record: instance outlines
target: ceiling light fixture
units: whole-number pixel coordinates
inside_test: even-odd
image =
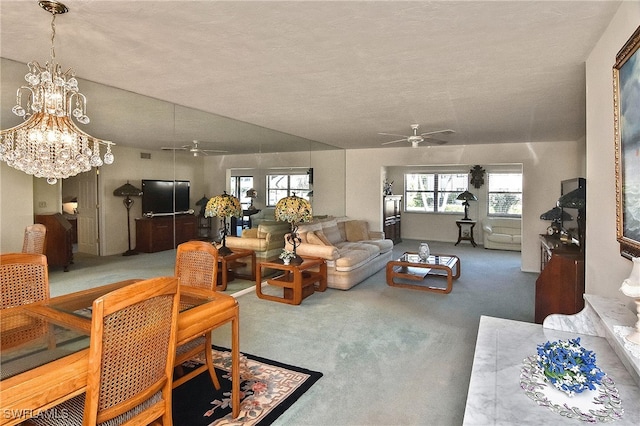
[[[62,71],[62,67],[55,62],[55,53],[54,44],[56,15],[68,12],[68,8],[64,4],[54,1],[39,1],[39,7],[52,14],[51,59],[43,68],[38,62],[33,61],[28,64],[29,72],[24,76],[28,84],[17,89],[16,104],[12,109],[13,114],[23,117],[24,122],[12,128],[0,131],[0,160],[17,169],[34,176],[47,178],[48,184],[56,184],[58,179],[73,176],[104,164],[113,164],[114,158],[110,148],[114,143],[96,138],[79,129],[71,117],[82,124],[88,124],[90,120],[86,114],[86,97],[78,90],[78,83],[72,70]],[[103,160],[100,156],[100,145],[107,145]],[[25,108],[22,102],[23,91],[28,94]]]

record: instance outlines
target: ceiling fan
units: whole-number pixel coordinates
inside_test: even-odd
[[[396,134],[386,133],[377,133],[381,135],[395,136],[399,136],[403,138],[391,141],[382,143],[384,145],[396,143],[404,141],[410,142],[413,148],[417,148],[419,144],[423,142],[434,143],[440,145],[446,144],[447,141],[439,139],[434,138],[431,136],[438,135],[448,135],[456,132],[450,129],[433,131],[419,134],[418,133],[419,124],[412,124],[411,127],[413,131],[413,134],[409,136]]]
[[[228,151],[221,150],[203,149],[199,148],[197,140],[193,140],[191,144],[184,145],[180,147],[163,147],[160,149],[167,151],[187,151],[195,157],[200,156],[205,156],[210,154],[208,153],[223,153]]]

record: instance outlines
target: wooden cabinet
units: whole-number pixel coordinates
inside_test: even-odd
[[[47,228],[46,237],[45,255],[47,256],[47,262],[49,266],[63,266],[65,272],[68,271],[69,264],[73,263],[73,228],[70,222],[59,212],[54,214],[40,214],[35,216],[35,223],[43,224]]]
[[[584,307],[584,301],[583,297],[585,289],[584,270],[584,256],[576,246],[560,244],[557,238],[550,237],[542,235],[541,240],[541,262],[543,269],[536,282],[535,309],[535,322],[541,324],[546,317],[551,314],[565,314],[569,315],[579,313]]]
[[[401,235],[401,222],[402,200],[402,196],[398,195],[389,195],[384,196],[383,215],[383,230],[385,234],[385,238],[390,239],[396,244],[402,242]]]
[[[198,228],[197,217],[193,215],[179,215],[177,216],[166,216],[150,218],[140,218],[136,219],[136,251],[141,252],[150,253],[172,249],[184,242],[197,238],[198,232]]]

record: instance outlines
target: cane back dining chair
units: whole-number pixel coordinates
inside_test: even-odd
[[[189,286],[203,288],[214,291],[216,290],[218,270],[218,250],[210,243],[202,241],[191,241],[180,244],[177,249],[175,268],[175,275],[179,280],[180,286]],[[174,388],[182,384],[207,370],[216,389],[220,390],[220,384],[214,368],[211,350],[212,344],[211,333],[207,332],[204,336],[200,336],[178,347],[175,362],[176,372],[173,383]],[[181,364],[203,353],[205,357],[205,364],[185,374],[183,372]]]
[[[176,345],[179,292],[178,280],[174,277],[159,277],[140,281],[109,293],[95,300],[92,305],[92,317],[86,392],[62,403],[51,409],[65,413],[64,425],[118,425],[124,423],[146,425],[160,421],[164,425],[172,425],[171,396],[171,381]],[[43,425],[60,423],[55,414],[44,413],[29,420],[28,424]]]
[[[50,299],[49,298],[49,288],[47,258],[43,254],[21,253],[7,253],[0,255],[0,308],[6,308]]]
[[[45,254],[46,226],[42,224],[35,224],[27,226],[25,229],[23,244],[22,253],[26,253]]]
[[[31,303],[48,300],[50,296],[47,260],[46,256],[39,254],[17,253],[0,254],[0,309],[4,309]],[[16,347],[33,340],[47,335],[48,328],[45,321],[23,315],[11,315],[11,321],[5,321],[6,328],[0,334],[0,346],[5,349]]]

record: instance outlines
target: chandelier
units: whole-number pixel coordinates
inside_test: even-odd
[[[110,148],[114,143],[96,138],[79,129],[72,118],[82,124],[88,124],[90,120],[86,113],[86,97],[78,90],[78,82],[72,69],[62,72],[62,67],[55,62],[55,53],[54,44],[56,15],[68,12],[68,8],[64,4],[54,1],[39,1],[40,7],[52,14],[51,60],[43,66],[34,61],[28,64],[29,71],[25,76],[26,84],[17,89],[16,104],[12,109],[13,114],[24,118],[24,122],[12,128],[0,131],[0,159],[12,167],[37,177],[46,177],[49,184],[56,184],[58,179],[70,177],[105,164],[113,164],[114,158]],[[100,145],[106,145],[104,157],[100,157]],[[23,103],[23,94],[27,94],[25,106]]]

